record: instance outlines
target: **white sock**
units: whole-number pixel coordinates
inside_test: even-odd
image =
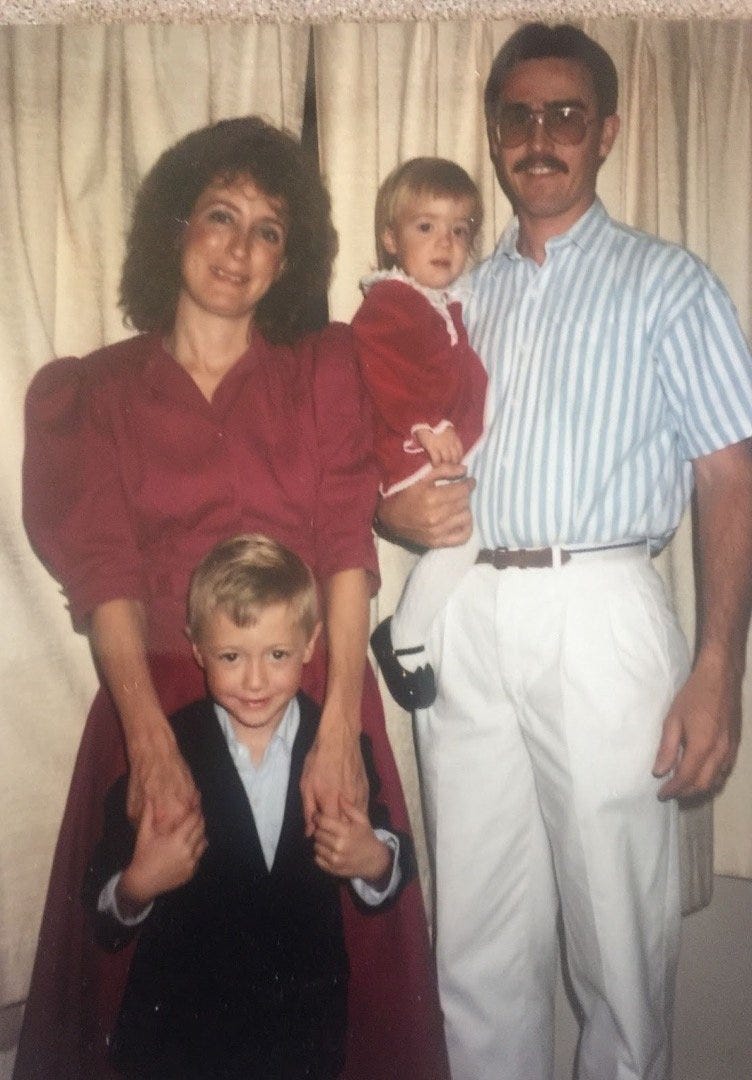
[[[465,573],[474,563],[480,548],[480,542],[475,528],[470,538],[464,545],[434,549],[423,555],[408,577],[391,624],[392,645],[395,650],[410,649],[424,646],[430,626]],[[427,662],[425,650],[398,656],[400,664],[407,670],[413,671]]]

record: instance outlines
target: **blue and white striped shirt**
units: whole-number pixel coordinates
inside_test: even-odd
[[[692,489],[692,460],[752,435],[752,360],[730,298],[710,270],[688,251],[612,221],[598,199],[569,231],[548,241],[543,266],[517,253],[517,219],[505,230],[494,254],[474,271],[474,291],[464,313],[471,340],[489,372],[487,435],[473,466],[477,481],[474,510],[484,545],[509,547],[584,546],[651,538],[656,549],[666,544],[677,525]]]

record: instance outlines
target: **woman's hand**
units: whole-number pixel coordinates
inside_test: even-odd
[[[200,797],[189,768],[178,750],[169,728],[161,731],[155,730],[148,744],[133,750],[130,756],[130,772],[127,799],[127,814],[134,823],[140,821],[147,808],[151,808],[155,828],[159,832],[168,831],[189,814],[200,812]]]
[[[324,735],[320,733],[306,758],[300,783],[306,827],[306,835],[311,836],[314,832],[317,815],[321,813],[334,818],[340,813],[340,798],[364,810],[368,801],[368,787],[358,739]]]
[[[300,784],[306,825],[306,836],[312,836],[316,811],[338,816],[340,794],[363,809],[367,806],[368,787],[360,751],[360,710],[368,633],[369,593],[367,576],[365,570],[354,568],[337,572],[324,582],[325,622],[328,650],[327,691],[316,740],[306,759]]]
[[[99,665],[120,717],[131,774],[126,810],[133,821],[140,820],[147,802],[152,804],[155,824],[158,830],[170,828],[188,813],[200,808],[200,800],[189,769],[178,750],[173,733],[158,699],[146,658],[144,608],[137,600],[116,599],[102,604],[94,611],[91,621],[91,640]]]

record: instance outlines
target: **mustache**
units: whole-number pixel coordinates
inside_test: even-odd
[[[532,154],[521,159],[513,166],[513,172],[520,172],[537,166],[541,166],[563,172],[565,175],[569,171],[566,163],[552,156],[546,155]]]

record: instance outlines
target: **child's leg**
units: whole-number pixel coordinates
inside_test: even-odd
[[[463,576],[475,562],[480,546],[477,530],[474,526],[472,536],[463,545],[434,549],[423,555],[408,577],[391,624],[391,636],[393,648],[400,653],[399,659],[402,666],[411,672],[427,662],[424,650],[406,653],[400,651],[416,649],[425,644],[431,624],[443,607]]]
[[[480,538],[473,522],[473,531],[467,542],[459,546],[433,549],[422,557],[408,578],[394,616],[382,621],[370,637],[371,646],[388,689],[398,704],[408,711],[430,707],[436,696],[436,683],[433,668],[426,655],[425,645],[430,627],[465,574],[474,564],[480,549]],[[469,468],[482,440],[481,439],[464,459]]]
[[[474,564],[481,546],[477,527],[473,521],[473,532],[464,545],[433,549],[424,554],[409,575],[390,625],[391,644],[394,650],[399,652],[399,664],[407,670],[412,672],[426,663],[425,652],[418,647],[425,645],[431,625],[464,575]],[[463,458],[469,476],[485,437],[481,437]],[[405,654],[400,650],[416,650]]]

